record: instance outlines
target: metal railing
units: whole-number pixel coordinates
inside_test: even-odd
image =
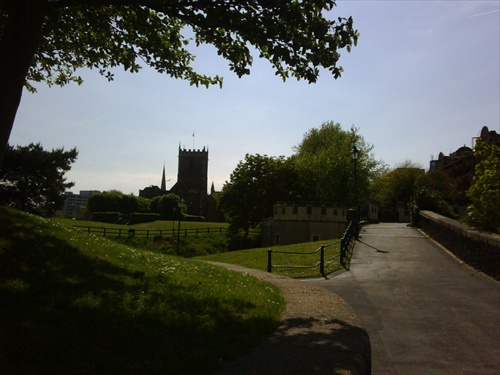
[[[73,225],[77,228],[93,234],[101,235],[104,237],[120,237],[124,236],[129,237],[158,237],[169,236],[173,237],[183,233],[184,236],[216,233],[223,233],[227,232],[227,228],[222,227],[212,228],[197,228],[181,229],[179,232],[174,229],[168,230],[157,230],[117,228],[85,226]]]
[[[268,249],[267,266],[267,272],[272,273],[273,268],[299,269],[308,268],[314,268],[319,267],[319,271],[322,277],[327,278],[325,270],[325,264],[334,259],[340,257],[340,265],[346,269],[349,269],[350,261],[352,254],[356,237],[357,229],[357,223],[353,221],[350,221],[347,228],[340,240],[332,242],[326,245],[322,245],[316,250],[309,252],[299,252],[276,250]],[[273,253],[276,254],[303,255],[313,255],[319,253],[319,261],[311,265],[287,265],[273,264],[272,259]],[[340,252],[330,257],[325,258],[325,249],[328,247],[339,244],[340,242]]]

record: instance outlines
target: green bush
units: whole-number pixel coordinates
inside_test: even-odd
[[[131,225],[144,223],[153,222],[159,220],[161,218],[159,214],[151,213],[132,213],[130,216],[129,224]]]
[[[120,220],[120,216],[121,217],[119,212],[95,212],[92,214],[91,221],[94,221],[108,223],[112,223],[112,224],[116,223]]]
[[[205,217],[202,216],[190,215],[185,214],[182,219],[183,221],[198,222],[203,222],[205,221]]]
[[[468,210],[468,215],[467,219],[470,224],[487,231],[500,233],[500,183],[500,146],[488,143],[478,139],[475,149],[475,158],[479,161],[475,169],[475,174],[472,185],[467,194],[472,203]]]

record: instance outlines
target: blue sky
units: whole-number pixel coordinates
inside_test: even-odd
[[[340,63],[344,68],[343,76],[336,81],[325,70],[316,84],[293,80],[285,82],[275,76],[268,62],[255,57],[251,75],[240,79],[228,70],[227,63],[208,46],[197,51],[196,68],[203,73],[224,75],[224,87],[197,88],[144,68],[138,75],[117,71],[111,84],[96,71],[81,71],[85,81],[82,86],[70,85],[62,88],[39,85],[37,94],[24,93],[10,140],[12,145],[25,145],[31,142],[41,142],[46,149],[78,147],[79,155],[67,177],[76,184],[72,191],[116,189],[137,195],[140,188],[160,184],[162,168],[165,164],[168,188],[176,182],[178,148],[209,148],[209,179],[219,191],[245,153],[289,156],[308,130],[319,127],[326,121],[339,122],[346,129],[356,125],[366,141],[374,146],[373,156],[391,166],[410,160],[427,168],[432,155],[447,154],[464,145],[469,146],[485,124],[492,130],[500,131],[500,1],[380,1],[339,1],[329,17],[352,16],[360,35],[359,43],[350,53],[342,52]]]

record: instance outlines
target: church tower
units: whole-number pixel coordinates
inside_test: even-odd
[[[207,198],[208,174],[208,149],[196,150],[192,150],[182,149],[179,145],[178,168],[177,183],[172,187],[171,192],[180,195],[187,204],[189,213],[195,215],[202,215],[204,211],[205,202]]]

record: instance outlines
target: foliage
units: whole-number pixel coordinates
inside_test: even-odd
[[[71,164],[76,160],[78,153],[75,147],[67,152],[62,148],[50,151],[44,150],[40,143],[36,144],[31,143],[27,146],[8,147],[0,173],[0,188],[1,192],[0,199],[1,203],[21,210],[39,214],[51,215],[58,209],[62,207],[65,198],[64,194],[65,190],[73,186],[73,182],[66,182],[65,173],[71,169]]]
[[[250,229],[259,227],[263,219],[272,215],[274,204],[281,200],[293,199],[293,183],[297,180],[292,164],[283,157],[273,157],[258,154],[252,155],[246,154],[244,161],[240,161],[230,176],[230,180],[224,185],[219,198],[219,207],[225,214],[234,233],[241,229],[247,236]]]
[[[397,206],[401,205],[406,208],[415,198],[417,182],[425,173],[421,166],[410,161],[405,161],[394,168],[378,175],[373,181],[371,188],[371,197],[377,201],[379,205],[380,219],[382,220],[393,221],[397,220]]]
[[[163,219],[167,220],[171,220],[178,219],[182,213],[185,209],[184,205],[179,211],[179,204],[180,198],[178,195],[171,193],[156,197],[151,200],[151,210],[153,213],[157,213],[161,215]]]
[[[303,194],[305,199],[342,204],[346,206],[354,206],[366,201],[368,197],[368,185],[371,178],[383,165],[380,161],[376,161],[370,153],[373,147],[365,142],[362,136],[358,133],[359,129],[353,127],[348,131],[343,130],[340,124],[329,121],[322,124],[320,128],[313,128],[308,131],[299,145],[294,147],[295,154],[293,158],[297,166],[302,184],[307,189]],[[356,166],[356,182],[358,202],[354,202],[355,195],[354,190],[355,168]],[[354,165],[353,154],[354,145],[358,150],[356,165]]]
[[[233,360],[253,348],[279,325],[285,303],[277,288],[255,278],[201,262],[130,248],[104,239],[83,233],[59,223],[0,207],[0,300],[9,302],[0,304],[0,341],[2,345],[0,373],[10,374],[23,373],[52,374],[72,373],[115,374],[192,374],[211,373],[220,368],[220,362]],[[198,360],[193,362],[193,352]]]
[[[315,82],[322,67],[330,71],[336,79],[341,75],[342,69],[338,64],[341,49],[349,50],[357,43],[358,33],[353,27],[353,18],[326,19],[323,12],[332,10],[336,3],[332,0],[316,0],[268,2],[259,2],[243,0],[227,1],[182,1],[140,0],[136,1],[94,0],[9,0],[0,2],[0,97],[9,99],[0,101],[0,161],[12,127],[24,84],[31,90],[35,89],[29,82],[45,82],[50,85],[63,85],[73,81],[80,84],[83,80],[75,72],[81,68],[97,68],[109,81],[113,79],[112,69],[119,66],[130,72],[138,72],[144,64],[172,77],[187,80],[192,86],[222,84],[222,78],[218,76],[211,77],[196,72],[192,66],[195,57],[188,45],[192,40],[196,46],[204,44],[213,45],[219,55],[229,62],[229,68],[240,77],[249,74],[253,59],[249,47],[253,46],[259,56],[268,60],[272,65],[276,74],[284,80],[290,77]]]
[[[471,224],[488,231],[500,233],[500,146],[478,139],[474,151],[474,156],[478,162],[475,168],[475,175],[471,186],[467,194],[472,203],[469,208],[468,219]]]
[[[230,176],[230,181],[224,185],[220,196],[219,205],[227,217],[233,231],[241,230],[247,235],[249,228],[257,228],[264,219],[273,215],[273,205],[280,201],[319,201],[346,205],[354,205],[354,179],[353,148],[355,144],[359,151],[356,167],[357,190],[358,204],[365,202],[368,197],[368,184],[371,177],[384,167],[382,163],[374,159],[370,153],[372,146],[366,144],[362,136],[358,134],[358,129],[354,128],[345,132],[338,123],[326,122],[318,129],[314,128],[309,130],[300,144],[294,148],[295,152],[291,157],[270,157],[266,155],[246,155],[245,160],[240,162]]]
[[[416,182],[416,186],[415,203],[419,210],[429,210],[448,217],[453,218],[457,216],[454,212],[452,206],[448,202],[457,198],[457,190],[454,181],[450,178],[448,174],[441,170],[432,170],[427,173],[419,177]]]
[[[94,212],[92,215],[91,220],[97,222],[108,223],[117,224],[120,219],[120,213],[118,212]]]
[[[92,195],[88,200],[87,205],[88,210],[93,213],[96,212],[118,212],[127,215],[136,212],[140,212],[145,208],[147,208],[147,203],[144,198],[137,197],[132,194],[128,195],[116,190],[112,190]]]

